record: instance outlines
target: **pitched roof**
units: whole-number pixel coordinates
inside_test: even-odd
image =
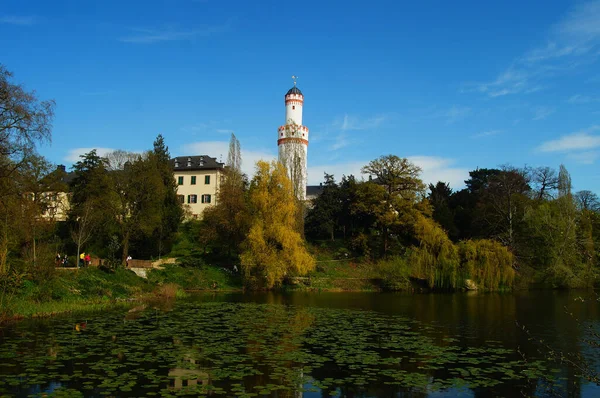
[[[285,94],[287,95],[294,94],[303,95],[301,91],[295,86],[294,86]]]
[[[322,192],[324,188],[322,185],[307,185],[306,188],[306,196],[308,197],[315,196],[315,197],[320,195]]]
[[[216,158],[211,157],[206,155],[199,155],[197,156],[184,156],[176,157],[170,160],[172,166],[174,171],[197,170],[201,170],[224,169],[224,163],[217,162]]]

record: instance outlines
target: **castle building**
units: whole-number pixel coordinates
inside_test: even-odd
[[[224,163],[218,162],[216,159],[206,155],[198,156],[182,156],[171,159],[171,164],[173,168],[173,173],[177,186],[177,193],[180,203],[187,205],[192,217],[197,218],[201,218],[202,211],[209,206],[216,204],[218,191],[224,169]]]
[[[305,201],[306,197],[307,175],[307,156],[309,137],[309,130],[306,126],[302,125],[302,118],[304,98],[303,94],[296,86],[296,82],[294,79],[294,85],[285,95],[285,124],[278,129],[278,141],[277,139],[279,161],[285,165],[289,176],[292,182],[294,191],[299,200]]]

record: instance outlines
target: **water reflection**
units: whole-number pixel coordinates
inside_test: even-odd
[[[20,322],[6,329],[0,339],[0,394],[23,396],[58,390],[80,391],[87,396],[111,395],[124,396],[191,394],[238,396],[251,393],[275,397],[320,396],[372,397],[395,396],[419,397],[432,396],[550,396],[547,386],[553,387],[562,396],[596,396],[600,391],[594,386],[582,383],[575,368],[544,362],[547,353],[540,344],[532,344],[527,334],[515,326],[515,321],[525,325],[532,335],[542,339],[553,349],[582,355],[587,360],[597,360],[597,349],[582,343],[586,326],[598,326],[598,306],[596,301],[580,301],[577,294],[561,292],[526,292],[517,294],[376,294],[314,293],[196,296],[186,301],[154,303],[129,310],[89,315],[84,329],[76,330],[72,325],[83,323],[76,317],[61,317],[35,322]],[[553,375],[559,380],[549,384],[547,376]],[[573,315],[565,313],[565,305]]]

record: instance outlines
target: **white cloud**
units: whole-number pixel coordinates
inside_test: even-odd
[[[33,16],[11,16],[7,15],[5,16],[0,16],[0,24],[6,24],[22,26],[29,26],[34,25],[37,21],[37,17]]]
[[[102,157],[111,152],[117,150],[113,148],[97,147],[85,147],[83,148],[75,148],[71,149],[63,159],[64,161],[72,163],[79,162],[77,161],[81,160],[80,156],[90,152],[95,149],[98,155]]]
[[[484,137],[493,136],[501,133],[501,130],[487,130],[489,131],[484,131],[473,135],[470,137],[475,138],[480,138]]]
[[[591,133],[595,131],[600,130],[600,126],[593,126],[588,129],[584,130],[560,137],[559,139],[548,141],[540,145],[537,149],[541,152],[566,152],[588,150],[600,147],[600,135],[592,135]]]
[[[176,156],[197,155],[206,155],[217,159],[217,161],[226,162],[229,150],[229,141],[206,141],[204,142],[195,142],[184,145]],[[250,178],[254,175],[255,169],[255,163],[259,160],[271,161],[277,158],[277,154],[269,151],[270,150],[251,150],[244,148],[243,143],[241,147],[242,167],[242,171],[247,174]]]
[[[145,29],[139,28],[131,29],[134,33],[124,37],[119,38],[119,41],[129,43],[144,44],[148,44],[171,41],[192,40],[199,37],[208,37],[212,35],[224,32],[228,30],[231,24],[227,23],[226,24],[220,25],[205,26],[201,28],[189,29],[175,29],[171,28],[153,29]]]
[[[537,107],[533,110],[534,114],[532,121],[533,120],[541,120],[545,119],[549,116],[555,112],[555,109],[541,106]]]
[[[407,158],[412,162],[422,168],[421,178],[426,184],[433,183],[440,181],[448,182],[453,189],[459,189],[464,186],[464,180],[468,178],[468,169],[461,168],[454,166],[455,161],[452,159],[430,156],[413,156]],[[338,182],[344,176],[354,175],[357,179],[368,178],[361,173],[361,168],[368,164],[369,160],[363,161],[358,161],[318,165],[308,167],[308,184],[313,185],[317,185],[323,181],[324,173],[333,174]]]

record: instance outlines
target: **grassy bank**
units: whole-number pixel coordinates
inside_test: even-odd
[[[74,270],[58,269],[48,278],[42,280],[26,279],[10,294],[5,294],[0,312],[0,320],[18,319],[32,317],[40,317],[69,312],[102,310],[120,306],[128,306],[135,301],[156,298],[165,299],[185,296],[184,290],[235,290],[241,288],[240,278],[230,274],[221,268],[206,265],[198,268],[184,267],[177,265],[169,265],[161,270],[153,270],[148,273],[148,279],[139,278],[134,272],[124,269],[117,269],[113,271],[99,269],[94,267]]]

